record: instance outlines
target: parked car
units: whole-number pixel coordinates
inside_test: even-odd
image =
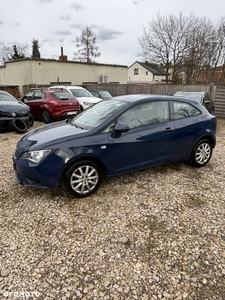
[[[197,101],[207,108],[207,109],[212,115],[214,112],[214,102],[210,96],[210,94],[209,93],[204,91],[200,92],[186,92],[180,91],[176,93],[175,92],[174,96],[183,97],[193,99]]]
[[[93,96],[89,91],[82,87],[78,86],[70,86],[54,85],[56,86],[52,86],[48,89],[61,89],[61,90],[69,92],[75,96],[78,100],[80,104],[81,111],[91,106],[92,105],[97,103],[102,100],[98,98]]]
[[[18,142],[13,159],[14,167],[18,181],[22,184],[37,187],[44,187],[53,188],[61,185],[67,192],[77,197],[89,196],[97,190],[101,184],[104,175],[109,176],[128,172],[177,161],[190,161],[194,166],[201,167],[209,162],[216,143],[216,117],[210,114],[201,104],[194,100],[168,96],[138,95],[128,95],[126,96],[119,96],[107,101],[101,101],[73,118],[35,129]]]
[[[112,96],[108,91],[102,90],[97,91],[99,90],[92,90],[94,91],[89,91],[93,96],[103,99],[103,100],[107,100],[112,99]]]
[[[0,91],[0,129],[5,130],[11,129],[16,132],[19,133],[23,133],[27,131],[27,129],[33,125],[34,121],[32,114],[30,112],[30,108],[26,105],[12,96],[10,93],[4,91]]]
[[[80,106],[78,100],[70,93],[64,91],[58,90],[34,90],[34,91],[27,93],[20,99],[29,106],[33,115],[37,119],[42,119],[43,122],[47,124],[55,120],[65,119],[80,112]]]

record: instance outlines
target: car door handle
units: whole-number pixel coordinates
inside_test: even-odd
[[[170,127],[168,127],[164,130],[168,132],[174,130]]]

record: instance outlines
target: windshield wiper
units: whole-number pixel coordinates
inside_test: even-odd
[[[75,123],[73,123],[74,126],[78,128],[82,129],[84,128],[80,126]]]

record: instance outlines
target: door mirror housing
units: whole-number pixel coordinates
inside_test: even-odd
[[[115,125],[114,130],[115,136],[116,138],[120,137],[122,133],[128,132],[130,128],[129,127],[126,123],[119,123]]]

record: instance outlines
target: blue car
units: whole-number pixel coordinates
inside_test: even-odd
[[[14,169],[19,183],[39,188],[52,188],[61,186],[70,194],[76,197],[83,197],[88,196],[95,192],[101,184],[104,175],[109,176],[139,170],[158,165],[179,161],[187,161],[198,167],[202,167],[209,162],[216,143],[216,117],[210,114],[201,104],[194,100],[171,96],[141,95],[125,95],[97,103],[73,118],[42,126],[24,135],[17,145],[13,158]]]

